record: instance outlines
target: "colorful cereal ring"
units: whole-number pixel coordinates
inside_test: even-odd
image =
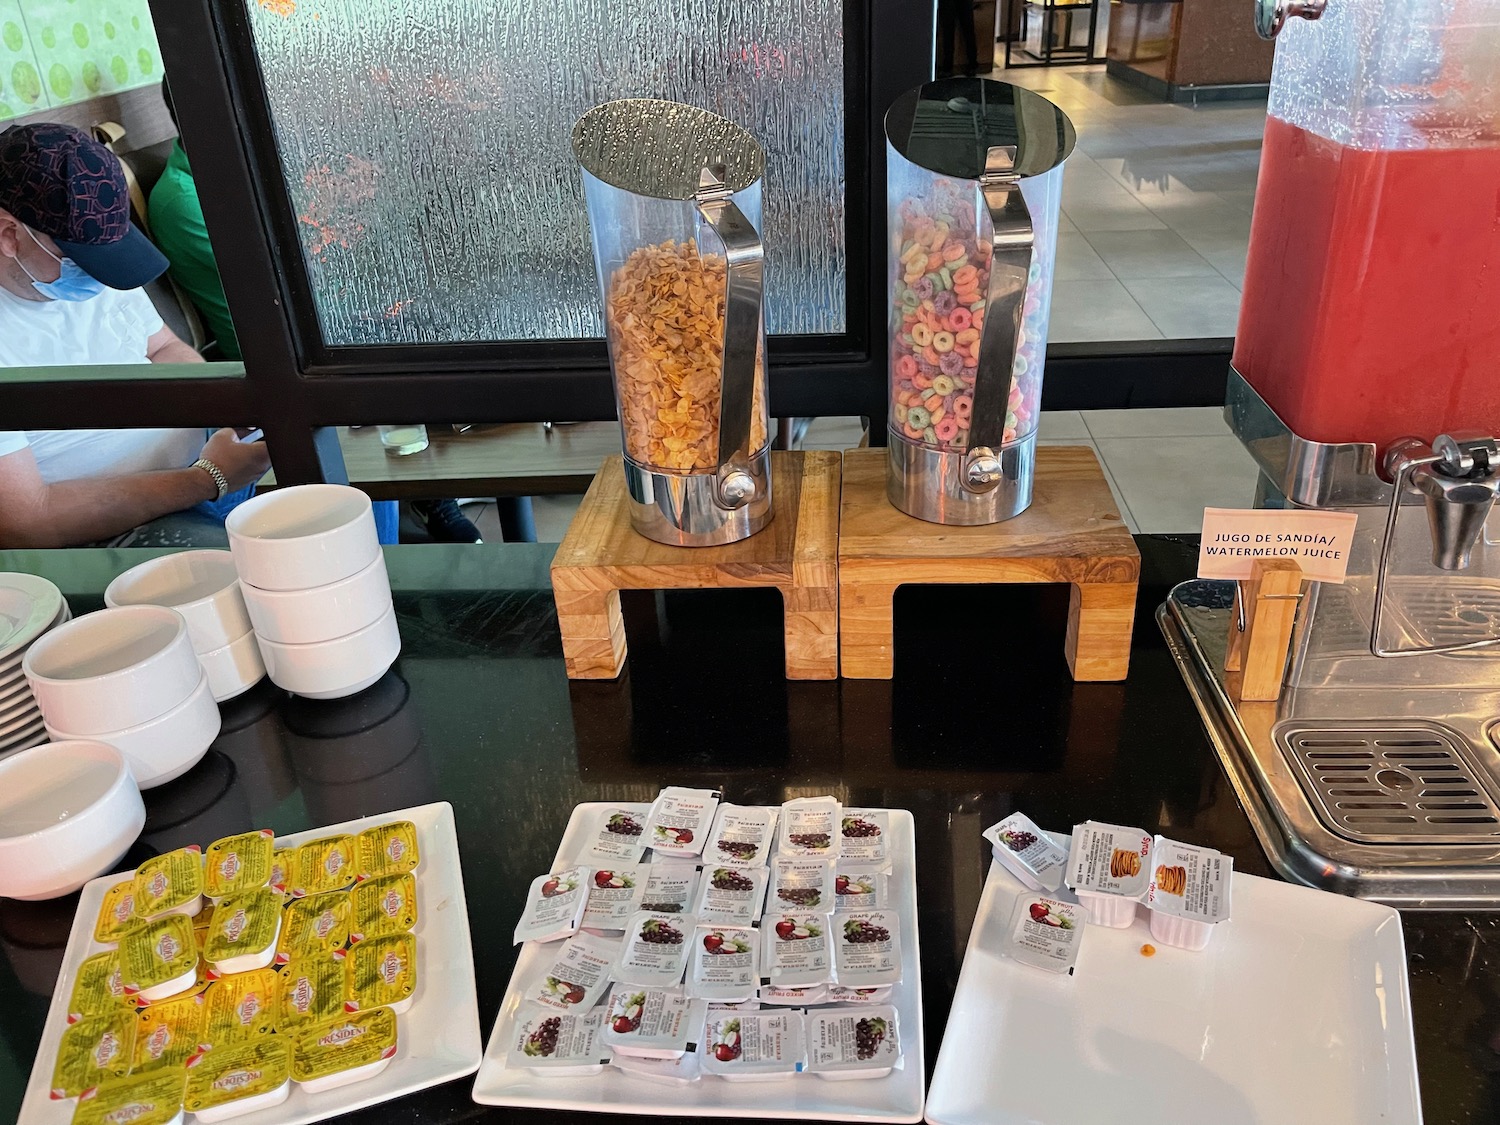
[[[971,416],[972,412],[972,397],[965,395],[961,395],[953,401],[953,409],[956,415],[960,418],[967,418]]]
[[[939,331],[933,335],[931,343],[934,350],[941,354],[952,351],[955,345],[955,338],[952,333],[945,331]]]
[[[947,327],[956,333],[970,327],[972,323],[972,315],[966,307],[958,306],[950,310],[947,315]]]
[[[920,348],[924,348],[933,342],[933,330],[924,323],[919,323],[912,325],[911,332],[913,343]]]
[[[950,418],[945,418],[935,426],[935,434],[940,441],[946,442],[951,441],[957,436],[959,429],[956,419]]]
[[[932,390],[939,396],[945,397],[953,393],[956,388],[954,381],[949,375],[945,374],[934,378],[932,385]]]
[[[896,368],[897,374],[904,379],[910,379],[917,374],[918,368],[915,358],[909,355],[904,355],[897,361]]]

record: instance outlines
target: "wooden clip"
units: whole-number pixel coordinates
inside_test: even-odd
[[[1225,670],[1241,672],[1240,699],[1256,701],[1275,701],[1280,694],[1298,606],[1302,596],[1303,572],[1296,561],[1289,559],[1263,559],[1253,562],[1251,578],[1238,583],[1225,660]]]

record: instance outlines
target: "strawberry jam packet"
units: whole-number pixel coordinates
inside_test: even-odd
[[[1018,962],[1059,974],[1073,974],[1084,931],[1084,912],[1080,906],[1028,892],[1017,898],[1008,929],[1005,950],[1010,957]]]

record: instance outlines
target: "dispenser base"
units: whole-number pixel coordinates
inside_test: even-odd
[[[1002,523],[979,526],[936,525],[901,513],[887,501],[885,450],[849,450],[844,456],[838,549],[840,667],[843,677],[882,680],[893,676],[893,596],[902,584],[1070,583],[1072,587],[1065,655],[1075,681],[1121,681],[1127,673],[1141,556],[1120,516],[1094,451],[1085,447],[1044,446],[1037,449],[1032,505],[1023,513]],[[980,677],[986,668],[984,645],[1026,643],[1029,639],[988,632],[980,622],[966,628]]]
[[[569,679],[613,679],[621,673],[627,653],[618,591],[772,586],[781,590],[785,607],[784,633],[787,679],[835,679],[838,674],[837,540],[841,458],[835,452],[776,452],[770,454],[777,513],[761,533],[735,543],[709,547],[675,547],[653,542],[632,530],[631,501],[620,456],[607,459],[590,487],[551,565],[551,577]]]

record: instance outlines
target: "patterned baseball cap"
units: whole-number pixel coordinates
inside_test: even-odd
[[[116,289],[135,289],[162,275],[169,262],[130,220],[130,202],[124,173],[117,156],[80,130],[65,125],[43,123],[12,128],[0,134],[0,207],[33,230],[51,236],[62,253],[103,284]]]

